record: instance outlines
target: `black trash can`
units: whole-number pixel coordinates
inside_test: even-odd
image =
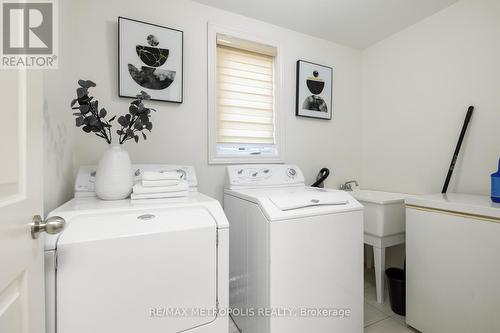
[[[406,310],[406,305],[405,282],[405,270],[397,268],[390,268],[386,270],[386,275],[388,279],[389,283],[389,293],[391,308],[393,312],[400,315],[405,316]]]

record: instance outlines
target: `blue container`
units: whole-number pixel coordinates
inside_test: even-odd
[[[497,172],[492,174],[491,177],[491,197],[492,201],[499,203],[500,203],[500,158],[499,160],[499,167]]]

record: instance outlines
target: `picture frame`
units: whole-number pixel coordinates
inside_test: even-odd
[[[333,115],[333,81],[334,69],[330,67],[298,59],[296,67],[296,116],[322,119],[331,120]]]
[[[151,100],[178,103],[183,103],[183,31],[159,25],[119,16],[118,21],[118,87],[119,97],[134,98],[143,90],[151,96]]]

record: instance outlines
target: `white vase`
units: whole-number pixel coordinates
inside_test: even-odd
[[[95,186],[96,195],[101,199],[106,200],[119,200],[127,198],[130,194],[132,190],[133,182],[131,162],[128,152],[123,149],[120,145],[113,145],[106,151],[105,151],[100,160],[96,171]]]

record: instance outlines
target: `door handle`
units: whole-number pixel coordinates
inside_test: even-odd
[[[66,224],[65,220],[61,217],[57,216],[53,216],[48,218],[44,221],[40,215],[35,215],[32,222],[30,223],[31,231],[31,235],[33,239],[37,239],[42,231],[52,235],[57,234],[63,230]]]

